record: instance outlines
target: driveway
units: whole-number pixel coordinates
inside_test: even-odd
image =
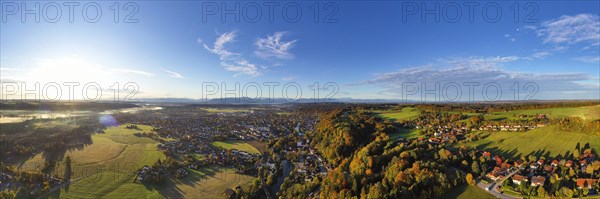
[[[502,182],[518,172],[518,169],[515,170],[508,175],[503,178],[502,179],[502,180],[491,183],[491,185],[485,185],[483,181],[479,181],[476,185],[489,193],[494,196],[498,198],[507,199],[517,199],[519,198],[508,195],[503,194],[499,192],[498,193],[497,187],[503,184],[502,183]],[[490,188],[490,190],[489,191],[485,188]]]

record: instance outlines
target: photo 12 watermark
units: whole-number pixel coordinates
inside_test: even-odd
[[[278,22],[297,23],[303,20],[309,20],[315,23],[338,23],[340,20],[339,12],[341,7],[336,2],[332,1],[202,1],[200,10],[202,23],[217,21],[224,23],[254,23],[263,22],[274,23]]]
[[[115,102],[137,102],[136,96],[139,92],[140,88],[138,84],[134,82],[129,82],[123,83],[115,82],[109,86],[103,86],[96,82],[87,82],[83,83],[79,82],[50,82],[46,83],[34,82],[29,83],[23,82],[8,82],[4,81],[0,83],[0,100],[11,100],[52,102],[67,101],[72,102],[76,100],[82,100],[88,102],[97,102],[103,100],[107,100]]]
[[[511,19],[515,23],[538,23],[537,15],[539,11],[539,7],[536,2],[510,1],[424,1],[401,1],[401,9],[402,23],[406,23],[412,21],[418,21],[422,23],[438,23],[442,22],[451,23],[465,22],[474,23],[481,22],[496,23],[504,19]]]
[[[140,9],[139,5],[135,2],[116,1],[112,2],[102,1],[90,1],[86,2],[62,1],[4,1],[0,3],[2,23],[14,22],[27,23],[55,23],[64,22],[73,23],[77,22],[96,23],[102,20],[109,20],[115,23],[139,23],[137,16]]]
[[[483,101],[487,102],[510,101],[521,101],[532,100],[539,91],[539,87],[537,83],[533,82],[514,82],[510,83],[504,82],[500,83],[491,81],[489,82],[401,82],[401,98],[403,102],[415,101],[419,101],[424,103],[429,102],[447,102],[445,103]]]
[[[302,85],[297,82],[261,82],[263,83],[253,82],[244,83],[236,82],[232,83],[220,82],[201,82],[201,101],[206,102],[215,99],[219,99],[223,102],[234,100],[232,101],[236,103],[257,103],[264,99],[269,103],[277,102],[280,99],[286,102],[297,102],[302,99],[314,102],[323,102],[333,100],[339,91],[339,87],[337,83],[333,82],[326,82],[324,83],[314,82],[308,85]]]

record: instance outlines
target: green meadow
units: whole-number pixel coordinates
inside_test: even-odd
[[[407,139],[416,138],[421,137],[420,132],[422,132],[418,129],[414,128],[400,128],[397,132],[390,134],[389,135],[390,139],[406,138]]]
[[[71,172],[67,174],[64,160],[55,167],[53,174],[63,177],[70,176],[71,182],[66,186],[46,194],[41,198],[222,198],[224,190],[238,186],[247,187],[256,177],[238,174],[231,168],[220,168],[214,167],[202,168],[198,171],[191,170],[189,175],[181,179],[169,177],[160,185],[146,185],[134,181],[136,177],[135,171],[145,165],[151,165],[160,159],[164,159],[165,155],[157,149],[158,141],[145,137],[139,137],[132,134],[139,132],[153,132],[153,127],[142,125],[137,125],[139,129],[128,129],[122,126],[108,128],[102,133],[91,136],[92,143],[81,148],[68,151],[64,154],[64,158],[70,156],[72,166]],[[261,153],[256,147],[265,148],[263,142],[250,143],[235,141],[216,141],[213,145],[229,149],[236,149],[252,153]],[[26,162],[21,169],[32,171],[40,171],[45,161],[41,153]]]
[[[495,197],[489,194],[485,191],[478,187],[473,185],[462,185],[462,186],[455,188],[451,191],[441,196],[440,199],[495,199]]]
[[[57,197],[64,198],[97,198],[101,196],[106,197],[147,198],[155,198],[160,196],[158,192],[148,188],[142,184],[132,182],[135,178],[135,171],[145,165],[151,165],[159,159],[164,159],[165,155],[156,149],[158,142],[152,139],[145,137],[139,137],[132,134],[140,131],[149,132],[154,130],[150,126],[138,125],[141,130],[133,129],[128,129],[124,125],[120,126],[107,128],[104,133],[92,135],[92,143],[80,149],[71,150],[65,153],[65,157],[70,156],[72,163],[72,168],[70,174],[67,174],[65,164],[58,164],[54,171],[54,174],[62,177],[69,175],[72,182],[65,188],[50,193],[49,197],[53,198]]]
[[[405,107],[398,111],[383,111],[377,112],[379,116],[384,118],[393,120],[399,122],[416,118],[420,113],[420,110],[416,108],[412,107]]]
[[[198,171],[194,170],[189,170],[190,174],[181,179],[169,178],[158,190],[161,195],[167,198],[224,198],[223,192],[228,188],[232,189],[237,186],[242,186],[243,190],[248,190],[248,185],[256,178],[252,176],[237,174],[234,169],[228,168],[209,167],[207,168],[203,168]]]
[[[555,157],[559,155],[563,156],[568,152],[570,155],[578,145],[582,148],[587,144],[596,150],[600,150],[600,136],[588,133],[572,132],[561,130],[554,126],[547,126],[524,132],[489,132],[491,133],[478,132],[485,138],[472,142],[464,143],[464,145],[501,154],[505,157],[517,158],[523,156],[534,154],[538,156]]]
[[[572,117],[579,117],[583,119],[589,120],[593,120],[600,119],[600,105],[594,105],[596,106],[572,107],[564,107],[552,108],[536,109],[516,110],[505,112],[494,112],[490,114],[486,114],[483,116],[487,119],[492,120],[519,119],[518,116],[519,114],[532,115],[545,114],[549,114],[549,118]]]
[[[246,142],[240,141],[216,141],[212,143],[215,146],[223,148],[228,150],[231,149],[236,149],[242,151],[248,152],[249,153],[253,153],[260,154],[260,151],[256,148],[250,144]]]

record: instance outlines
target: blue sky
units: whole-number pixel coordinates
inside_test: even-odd
[[[2,82],[27,82],[27,86],[39,81],[43,85],[48,82],[79,82],[83,85],[89,82],[98,82],[106,94],[117,81],[121,89],[126,82],[134,82],[140,87],[136,97],[161,97],[210,98],[203,90],[203,83],[225,83],[232,90],[237,81],[243,86],[252,83],[279,82],[280,86],[275,88],[275,97],[285,97],[281,90],[283,85],[294,82],[301,86],[303,98],[312,98],[314,94],[310,87],[317,81],[321,87],[331,81],[338,87],[334,97],[341,98],[437,100],[468,100],[468,84],[478,83],[474,95],[475,100],[501,99],[506,100],[515,99],[514,93],[518,87],[518,99],[600,99],[600,6],[598,1],[559,1],[526,3],[518,2],[518,18],[515,18],[515,2],[481,2],[473,8],[472,22],[464,2],[430,1],[423,2],[353,1],[316,4],[312,1],[282,2],[274,8],[273,21],[269,21],[269,11],[263,2],[234,1],[222,2],[170,2],[164,1],[136,2],[128,8],[123,1],[119,5],[119,23],[114,22],[113,2],[98,2],[102,14],[96,23],[86,22],[96,14],[88,9],[88,19],[82,13],[85,2],[74,8],[73,23],[69,22],[66,5],[57,4],[62,7],[61,17],[55,24],[46,20],[57,15],[47,2],[39,2],[40,22],[36,24],[34,15],[26,15],[24,23],[20,12],[13,13],[12,5],[33,9],[36,2],[2,2],[0,34],[0,65]],[[232,9],[238,2],[240,22],[235,22],[235,15],[226,15],[223,22],[221,15],[225,7]],[[133,7],[139,8],[133,18],[139,21],[132,23],[122,23]],[[502,91],[501,98],[494,98],[498,91],[481,90],[486,85],[498,85]],[[254,5],[260,5],[261,18],[255,22],[248,19],[256,16]],[[440,8],[432,14],[420,15],[427,9],[432,10],[437,4]],[[461,17],[453,21],[456,11],[455,5],[460,6]],[[288,21],[296,16],[295,7],[302,13],[298,21]],[[494,22],[496,4],[501,12],[500,18]],[[268,97],[267,87],[263,86],[260,97]],[[438,94],[423,94],[424,86]],[[210,6],[220,9],[210,16]],[[320,97],[331,91],[321,88]],[[315,23],[315,8],[319,8],[319,15]],[[410,90],[416,84],[419,91]],[[451,85],[458,85],[463,88],[456,89]]]

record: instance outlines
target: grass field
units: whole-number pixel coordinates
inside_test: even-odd
[[[487,119],[494,120],[515,119],[519,119],[518,117],[514,117],[514,115],[524,114],[529,115],[545,114],[549,114],[549,118],[570,117],[579,117],[583,119],[590,120],[600,119],[600,104],[595,106],[573,107],[567,107],[551,108],[541,109],[521,110],[517,110],[505,112],[495,112],[491,114],[486,114],[483,116]]]
[[[398,132],[394,133],[393,133],[389,135],[390,139],[406,138],[407,139],[416,138],[420,137],[420,130],[415,128],[411,129],[407,128],[400,128]]]
[[[150,188],[140,183],[133,183],[132,181],[135,176],[132,172],[127,174],[120,172],[104,171],[87,177],[83,179],[70,184],[68,187],[52,193],[47,198],[102,198],[100,197],[109,198],[163,198],[158,190]]]
[[[459,187],[455,188],[451,191],[441,196],[440,199],[495,199],[495,197],[487,193],[483,190],[475,186],[471,185],[464,185]]]
[[[259,154],[260,152],[259,150],[248,143],[247,142],[239,141],[216,141],[212,143],[214,146],[221,147],[225,149],[235,149],[251,153],[254,153]]]
[[[539,128],[525,132],[493,132],[488,136],[483,139],[464,144],[471,147],[476,147],[483,150],[491,151],[495,153],[499,153],[505,157],[517,158],[521,156],[532,154],[539,156],[555,157],[559,155],[563,156],[568,152],[570,155],[576,147],[578,143],[581,148],[589,143],[590,146],[596,150],[600,150],[600,136],[589,134],[563,131],[558,129],[554,126],[546,126],[548,127]]]
[[[140,131],[140,130],[128,129],[123,126],[107,128],[104,134],[96,134],[92,136],[92,144],[84,147],[78,150],[68,151],[65,156],[70,156],[72,161],[72,170],[70,179],[75,182],[70,184],[68,189],[62,189],[50,195],[51,198],[57,197],[64,198],[97,198],[101,196],[111,198],[115,197],[126,198],[158,198],[160,195],[158,191],[150,189],[139,183],[133,183],[135,176],[134,171],[146,165],[151,165],[159,159],[164,159],[165,155],[156,148],[158,142],[152,139],[145,137],[138,137],[132,134]],[[54,174],[61,176],[65,176],[65,169],[64,164],[59,164],[55,170]],[[148,126],[138,125],[141,130],[147,132],[152,131],[152,127]]]
[[[420,113],[420,112],[421,111],[416,108],[412,107],[405,107],[398,111],[386,111],[378,112],[381,117],[393,120],[399,122],[412,119],[417,117]]]
[[[243,187],[243,189],[247,190],[247,185],[253,181],[256,177],[238,174],[235,173],[234,169],[226,168],[210,167],[208,168],[204,168],[199,171],[191,170],[189,175],[181,179],[175,179],[171,178],[161,187],[158,190],[161,195],[167,198],[224,198],[223,192],[228,188],[233,189],[238,185]]]

